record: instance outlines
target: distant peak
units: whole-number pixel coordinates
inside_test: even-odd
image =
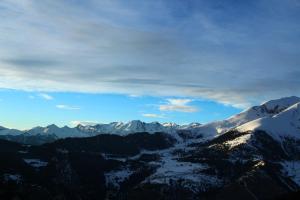
[[[48,125],[46,128],[52,129],[53,128],[60,128],[54,124],[50,124],[52,125]]]
[[[193,126],[199,126],[203,124],[197,122],[193,122],[188,125]]]
[[[142,121],[138,120],[132,120],[127,123],[134,123],[138,124],[139,123],[144,123]]]
[[[83,127],[83,125],[79,123],[80,124],[78,124],[74,127],[78,128]]]
[[[162,125],[167,127],[171,126],[169,127],[175,126],[179,126],[175,123],[171,122],[165,122],[167,123],[163,123]]]

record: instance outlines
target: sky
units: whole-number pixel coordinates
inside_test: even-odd
[[[128,121],[132,119],[140,119],[144,121],[173,121],[178,123],[199,122],[203,123],[228,117],[248,107],[271,99],[300,94],[300,0],[254,0],[248,1],[226,0],[143,0],[84,0],[0,0],[0,125],[19,128],[29,128],[33,126],[55,123],[59,125],[71,125],[80,122],[95,122]]]
[[[193,122],[206,122],[213,121],[217,119],[221,120],[235,114],[239,109],[212,101],[197,99],[177,98],[170,98],[147,96],[132,96],[116,94],[100,94],[78,93],[64,93],[60,92],[46,93],[27,92],[11,90],[7,90],[0,93],[0,105],[1,113],[0,117],[1,125],[6,127],[22,129],[29,129],[36,126],[46,126],[50,124],[55,124],[61,127],[65,125],[72,127],[79,124],[88,125],[92,125],[98,123],[108,123],[118,121],[126,122],[132,120],[141,120],[147,122],[157,121],[162,122],[174,122],[180,124],[187,124]]]

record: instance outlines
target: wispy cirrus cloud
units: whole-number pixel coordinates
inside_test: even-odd
[[[99,93],[115,93],[145,95],[200,97],[239,107],[277,97],[300,94],[299,64],[300,28],[300,9],[298,1],[263,0],[259,1],[210,1],[206,0],[190,1],[131,1],[126,4],[122,1],[101,1],[89,0],[79,3],[72,1],[50,0],[29,0],[19,1],[1,0],[0,5],[0,88],[18,89],[34,91],[65,91]]]
[[[199,110],[196,106],[188,105],[190,103],[194,100],[191,99],[167,99],[167,103],[165,104],[159,105],[159,110],[162,111],[167,111],[184,112],[190,113],[194,112],[198,112]]]
[[[54,97],[48,94],[44,93],[39,93],[38,95],[39,97],[44,99],[47,100],[53,100],[54,98]],[[31,97],[31,99],[35,97],[31,96],[33,95],[29,96],[30,99]]]
[[[58,104],[60,105],[56,105],[56,108],[60,109],[69,110],[80,110],[80,107],[76,106],[72,106],[63,104]]]
[[[152,118],[165,118],[165,115],[161,114],[149,113],[143,113],[142,115],[143,117]]]

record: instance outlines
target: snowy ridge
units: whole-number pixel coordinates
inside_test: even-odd
[[[36,127],[25,132],[30,135],[53,135],[59,138],[74,137],[87,137],[88,135],[81,132],[76,129],[65,126],[61,128],[53,124],[46,127]]]
[[[274,116],[261,118],[254,120],[236,128],[237,130],[241,132],[259,130],[263,130],[267,132],[273,136],[273,137],[278,139],[281,137],[289,137],[300,138],[300,103],[297,103],[275,115]]]
[[[82,131],[84,132],[88,132],[93,133],[93,132],[114,134],[123,135],[136,132],[146,132],[150,133],[159,132],[165,132],[170,133],[173,131],[175,131],[178,126],[174,124],[161,124],[157,122],[146,123],[138,120],[134,120],[127,123],[119,122],[114,122],[107,124],[99,124],[92,126],[80,126],[80,124],[77,128]]]
[[[10,129],[0,126],[0,135],[17,135],[22,134],[22,131],[21,131],[14,129]]]
[[[207,135],[213,135],[222,134],[230,130],[247,123],[261,118],[267,117],[271,117],[277,114],[294,105],[295,104],[300,102],[300,98],[298,97],[293,96],[291,97],[287,97],[275,100],[272,100],[264,103],[259,106],[255,106],[229,118],[225,120],[221,121],[214,122],[206,124],[197,128],[197,132],[206,134]],[[286,120],[290,120],[287,117]]]
[[[132,133],[145,132],[149,133],[162,132],[171,134],[178,139],[177,132],[179,130],[186,130],[195,129],[201,125],[198,123],[193,123],[186,125],[181,126],[174,123],[164,123],[162,124],[158,122],[154,122],[148,123],[137,120],[133,120],[126,123],[122,122],[114,122],[106,124],[88,125],[84,126],[80,124],[76,128],[71,128],[67,126],[59,127],[53,124],[45,127],[41,127],[39,126],[25,131],[21,131],[13,129],[8,129],[0,126],[0,135],[18,135],[25,134],[28,136],[52,136],[56,138],[79,137],[88,137],[97,135],[102,134],[115,134],[124,136]]]
[[[115,134],[124,136],[133,133],[144,132],[151,133],[162,132],[167,133],[171,135],[179,141],[181,140],[177,133],[178,130],[192,130],[201,125],[198,123],[193,123],[186,125],[178,125],[174,123],[164,123],[162,124],[158,122],[151,122],[149,123],[143,122],[139,120],[134,120],[132,121],[127,122],[129,123],[118,122],[114,122],[107,124],[99,124],[91,126],[86,126],[78,125],[76,128],[80,131],[90,135],[105,134]]]

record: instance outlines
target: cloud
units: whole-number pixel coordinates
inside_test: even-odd
[[[60,109],[69,110],[80,110],[80,107],[67,105],[61,104],[60,105],[56,105],[56,108]]]
[[[59,63],[56,61],[51,59],[51,60],[44,59],[30,58],[23,58],[25,59],[19,58],[14,58],[12,59],[5,59],[1,61],[3,62],[12,65],[14,65],[24,67],[38,67],[49,66],[56,65]]]
[[[131,94],[127,95],[131,98],[137,98],[141,97],[141,95],[133,94]]]
[[[44,93],[40,93],[39,95],[38,93],[38,96],[46,100],[53,100],[54,98],[48,94]],[[29,96],[29,98],[32,98],[32,96]]]
[[[189,113],[193,112],[197,112],[200,110],[197,107],[189,105],[186,105],[193,101],[194,100],[188,99],[167,99],[168,103],[167,104],[159,105],[159,109],[162,111],[168,111],[185,112]]]
[[[146,113],[142,114],[142,116],[150,118],[165,118],[165,116],[163,115],[151,113]]]
[[[300,94],[299,64],[300,28],[299,22],[300,10],[298,1],[263,0],[259,1],[183,1],[179,0],[169,1],[131,1],[127,3],[120,1],[100,1],[90,0],[77,4],[72,1],[50,0],[39,1],[35,0],[14,1],[2,0],[0,4],[0,88],[17,89],[42,92],[67,92],[112,93],[144,95],[173,96],[196,98],[203,98],[238,107],[243,107],[273,98]]]

